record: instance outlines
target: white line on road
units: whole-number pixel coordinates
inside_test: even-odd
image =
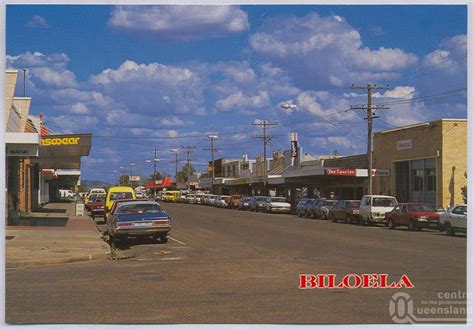
[[[169,239],[173,240],[174,241],[183,245],[185,245],[187,244],[174,238],[170,236]]]

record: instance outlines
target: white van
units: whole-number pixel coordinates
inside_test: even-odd
[[[398,205],[396,198],[392,196],[380,195],[364,195],[361,201],[359,213],[359,223],[365,224],[378,223],[386,223],[385,214],[391,211]]]

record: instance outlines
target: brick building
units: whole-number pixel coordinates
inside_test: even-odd
[[[467,184],[466,176],[467,172],[467,119],[442,119],[434,121],[422,123],[404,127],[382,131],[374,134],[374,167],[385,175],[374,177],[373,193],[395,195],[399,202],[426,202],[437,206],[437,207],[463,203],[461,188]]]

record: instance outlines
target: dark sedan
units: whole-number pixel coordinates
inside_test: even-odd
[[[129,237],[148,237],[158,239],[160,243],[166,243],[168,240],[168,233],[171,228],[171,217],[161,208],[160,204],[154,201],[140,200],[131,200],[118,203],[109,214],[107,221],[107,229],[109,236],[112,241],[122,242],[126,242]]]
[[[359,200],[338,200],[334,207],[329,210],[329,218],[334,222],[341,220],[347,223],[354,223],[358,222],[359,218],[359,209],[361,201]]]
[[[296,209],[296,213],[298,216],[299,217],[309,217],[309,211],[313,205],[316,201],[316,199],[310,198],[302,198],[298,203]]]

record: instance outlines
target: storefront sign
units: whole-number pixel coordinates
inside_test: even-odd
[[[16,144],[10,145],[12,144],[7,144],[6,148],[6,152],[7,156],[14,157],[34,157],[38,156],[38,149],[39,151],[38,145],[28,145]]]
[[[325,174],[327,175],[336,176],[356,176],[356,169],[352,168],[326,168],[325,170]]]
[[[296,158],[297,157],[298,141],[298,135],[296,132],[292,132],[290,135],[291,145],[291,156],[292,158]]]
[[[129,181],[140,181],[140,176],[130,176]]]
[[[44,146],[50,146],[69,145],[78,145],[80,140],[80,137],[65,137],[61,138],[42,138],[41,141],[41,145]]]
[[[376,176],[378,176],[385,177],[390,176],[390,170],[388,169],[377,169],[376,172]]]
[[[412,147],[412,141],[410,138],[409,140],[405,140],[399,141],[397,143],[397,150],[402,150],[411,149]]]

